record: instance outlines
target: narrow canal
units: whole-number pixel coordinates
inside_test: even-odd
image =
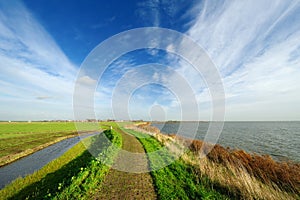
[[[94,133],[90,134],[83,135],[67,139],[52,145],[43,149],[32,154],[0,168],[0,189],[4,188],[8,184],[14,180],[19,177],[23,177],[36,171],[40,169],[48,163],[53,160],[60,156],[80,141],[80,139],[98,134],[99,133]]]

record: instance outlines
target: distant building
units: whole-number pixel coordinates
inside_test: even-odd
[[[87,122],[97,122],[97,120],[95,119],[87,119]]]

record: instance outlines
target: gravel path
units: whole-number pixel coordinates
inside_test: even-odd
[[[94,199],[158,199],[153,185],[153,181],[150,173],[133,173],[121,171],[112,168],[109,173],[104,180],[103,185],[96,194]],[[133,136],[121,131],[123,142],[122,149],[130,152],[139,153],[145,153],[144,149],[140,142]],[[148,168],[148,161],[146,156],[137,160],[128,159],[124,159],[124,157],[119,154],[117,157],[114,165],[123,166],[131,169],[134,168]]]

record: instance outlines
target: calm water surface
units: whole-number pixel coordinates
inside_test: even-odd
[[[63,141],[57,143],[43,149],[32,154],[0,168],[0,189],[1,189],[12,181],[19,177],[23,177],[36,171],[40,169],[48,163],[53,160],[60,156],[76,144],[81,141],[80,138],[82,139],[88,137],[98,134],[99,133],[91,133],[93,134],[88,134],[63,140]]]
[[[249,152],[263,154],[268,154],[277,160],[292,160],[300,163],[300,155],[299,151],[300,147],[300,122],[225,122],[224,127],[218,142],[222,146],[245,150]],[[188,135],[189,129],[193,131],[193,127],[198,125],[196,139],[203,139],[208,129],[209,122],[181,122],[185,128],[184,129],[186,133],[178,132],[181,135]],[[177,133],[180,122],[175,123],[151,123],[165,133]]]

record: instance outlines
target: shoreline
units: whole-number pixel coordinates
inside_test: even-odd
[[[293,162],[300,163],[300,157],[297,151],[298,141],[299,141],[297,137],[300,129],[300,122],[280,122],[276,123],[272,122],[226,122],[221,132],[215,142],[223,147],[238,150],[243,150],[251,154],[266,155],[270,155],[274,160],[282,162],[284,161],[289,162]],[[209,123],[201,122],[197,123],[189,122],[177,122],[158,123],[154,122],[150,125],[160,129],[162,134],[176,134],[190,139],[203,140],[203,142],[207,136],[209,126],[210,127]],[[198,132],[188,132],[190,130]]]
[[[154,127],[149,123],[145,123],[134,126],[135,131],[141,130],[141,132],[150,134],[165,146],[172,152],[178,155],[185,160],[185,162],[190,164],[200,171],[200,173],[209,178],[217,185],[221,186],[237,194],[243,194],[244,197],[251,196],[260,199],[273,199],[274,195],[283,199],[290,199],[289,196],[294,198],[300,196],[300,163],[292,161],[287,162],[274,160],[270,155],[265,155],[251,154],[243,150],[226,148],[220,145],[211,145],[200,140],[192,140],[173,134],[162,134],[158,128]]]
[[[246,154],[259,156],[266,157],[264,156],[270,157],[276,162],[280,162],[280,163],[284,162],[289,163],[300,164],[300,161],[297,161],[283,155],[278,155],[276,154],[277,157],[281,157],[284,159],[276,159],[275,154],[261,153],[256,152],[254,151],[250,151],[250,152],[241,148],[235,148],[218,143],[214,144],[230,151],[242,151],[246,153]],[[184,140],[193,141],[204,142],[203,140],[199,139],[192,139],[178,135],[177,135],[173,133],[169,133],[161,132],[156,126],[152,126],[152,122],[146,122],[147,123],[138,124],[138,126],[146,126],[153,127],[150,129],[157,129],[159,130],[155,132],[157,133],[172,137],[182,138]],[[173,121],[171,122],[166,122],[167,123],[180,123],[180,121]],[[201,123],[203,122],[206,123],[205,121],[196,121]],[[153,122],[159,124],[164,122]],[[195,122],[193,121],[183,121],[186,122]],[[237,122],[244,122],[242,121],[236,121]],[[231,121],[231,122],[235,122],[235,121]],[[273,121],[268,121],[271,122]]]

